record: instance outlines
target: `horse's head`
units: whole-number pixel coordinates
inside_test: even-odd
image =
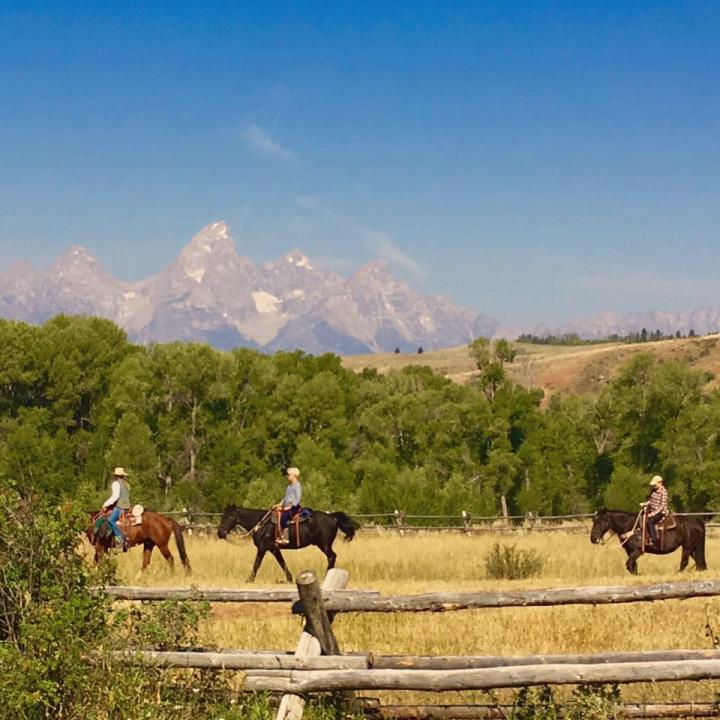
[[[224,509],[217,533],[220,539],[225,539],[230,531],[239,523],[238,508],[233,504]]]
[[[601,509],[595,513],[594,519],[591,531],[590,539],[593,544],[597,544],[611,528],[611,520],[609,511],[605,509]]]

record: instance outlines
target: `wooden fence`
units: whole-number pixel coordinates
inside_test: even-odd
[[[373,592],[345,590],[349,575],[342,569],[329,570],[321,589],[313,571],[305,571],[297,577],[297,591],[111,587],[107,591],[118,600],[157,600],[169,598],[202,599],[218,602],[293,602],[293,611],[305,616],[305,627],[294,654],[239,651],[207,652],[137,652],[129,660],[169,668],[205,668],[243,671],[245,690],[281,693],[277,720],[298,720],[302,715],[305,695],[318,692],[341,693],[346,700],[353,691],[410,690],[443,692],[589,683],[631,683],[720,679],[720,650],[700,650],[694,649],[605,653],[585,655],[495,656],[377,656],[370,653],[343,655],[332,628],[332,619],[337,612],[434,612],[473,608],[551,606],[570,604],[607,604],[662,601],[669,599],[720,596],[720,580],[628,586],[606,586],[508,592],[456,593],[386,596]],[[452,706],[441,706],[442,712],[397,705],[395,717],[482,718],[496,716],[492,707],[461,706],[473,714],[453,714]],[[680,717],[677,707],[696,708],[694,703],[668,707],[666,715],[658,705],[654,717]],[[650,717],[645,707],[628,705],[626,717]],[[374,712],[380,718],[391,717],[389,708],[375,707]],[[710,713],[706,703],[701,716]]]
[[[592,513],[544,516],[530,511],[524,515],[492,516],[473,516],[464,510],[460,515],[430,515],[408,514],[400,509],[392,512],[364,514],[354,514],[353,517],[361,521],[365,530],[393,530],[401,534],[423,531],[455,531],[470,534],[479,533],[503,533],[524,531],[539,532],[584,532],[588,530],[588,521],[595,517]],[[165,513],[177,518],[181,525],[190,531],[205,532],[215,532],[222,514],[184,509]],[[675,513],[679,517],[701,517],[707,520],[706,527],[712,528],[720,527],[720,522],[714,522],[715,512],[703,512],[701,513]]]

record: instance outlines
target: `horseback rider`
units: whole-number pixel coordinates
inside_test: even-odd
[[[297,467],[289,467],[286,472],[288,484],[282,501],[273,507],[278,516],[277,529],[277,535],[276,539],[279,544],[289,544],[289,538],[287,530],[291,518],[301,510],[301,505],[302,487],[299,481],[300,472]]]
[[[657,524],[669,513],[668,506],[668,494],[663,482],[663,478],[659,475],[655,475],[650,482],[650,486],[653,488],[647,502],[643,503],[646,512],[648,533],[653,544],[658,544]]]
[[[128,540],[120,529],[117,523],[123,512],[130,510],[130,492],[128,476],[123,467],[116,467],[113,472],[113,480],[111,484],[111,492],[110,496],[103,504],[103,509],[105,513],[110,512],[107,518],[114,535],[118,542],[126,553],[129,547]]]

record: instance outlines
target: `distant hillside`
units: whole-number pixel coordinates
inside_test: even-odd
[[[632,344],[614,343],[580,346],[556,346],[514,343],[518,353],[513,365],[507,366],[511,378],[527,387],[540,387],[544,389],[546,402],[554,393],[584,394],[600,390],[633,356],[643,352],[651,353],[662,360],[675,359],[687,360],[695,369],[712,372],[716,376],[707,387],[712,388],[720,384],[720,334],[710,336]],[[464,383],[476,374],[476,368],[468,353],[467,345],[419,354],[391,353],[343,357],[345,367],[359,372],[366,367],[385,373],[412,364],[429,366],[435,371],[459,383]]]

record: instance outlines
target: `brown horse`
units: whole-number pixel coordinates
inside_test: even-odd
[[[591,534],[591,542],[597,544],[608,531],[617,534],[627,555],[626,568],[631,574],[637,574],[637,560],[643,553],[660,554],[668,554],[682,547],[682,554],[679,571],[684,571],[691,556],[695,562],[696,569],[701,571],[707,569],[705,555],[705,524],[700,518],[676,516],[676,527],[665,532],[666,536],[662,547],[644,545],[641,531],[635,529],[637,515],[629,512],[602,509],[595,513]]]
[[[171,536],[174,535],[181,561],[188,574],[191,570],[185,547],[181,526],[173,519],[153,511],[145,510],[142,515],[142,519],[140,525],[127,525],[119,521],[120,527],[127,539],[130,547],[142,544],[144,549],[141,571],[146,569],[150,561],[152,550],[157,546],[163,556],[174,571],[174,558],[168,547]],[[104,522],[96,532],[95,526],[100,514],[94,512],[93,521],[87,531],[87,536],[95,550],[95,563],[109,549],[116,546],[116,541],[108,522]]]

